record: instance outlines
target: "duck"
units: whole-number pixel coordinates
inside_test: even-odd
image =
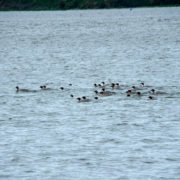
[[[77,100],[79,102],[90,102],[90,99],[87,99],[86,96],[81,97],[83,98],[78,97]]]
[[[136,94],[136,90],[127,90],[126,93],[129,94]]]
[[[133,88],[131,89],[136,90],[136,87],[134,86],[131,87]]]
[[[45,86],[44,85],[44,90],[52,90],[52,88],[48,88]]]
[[[102,85],[99,87],[103,88],[107,87],[106,86],[105,82],[103,80],[100,85]]]
[[[141,92],[139,92],[135,93],[139,96],[142,96]]]
[[[145,85],[144,81],[143,83],[142,81],[140,84],[143,88],[146,87],[150,87],[152,86]]]
[[[127,90],[126,93],[131,93],[133,91],[131,90]]]
[[[98,86],[95,82],[94,87],[98,87]]]
[[[98,84],[98,87],[100,88],[104,87],[100,84]]]
[[[106,93],[113,94],[117,94],[115,92],[109,91],[105,91],[105,88],[102,88],[102,91]]]
[[[44,84],[44,86],[40,86],[41,90],[53,90],[51,88],[47,88]]]
[[[81,98],[79,96],[77,99],[78,102],[81,102]]]
[[[38,92],[35,90],[24,89],[20,89],[19,86],[16,86],[16,92]]]
[[[132,86],[132,88],[135,92],[137,90],[141,90],[143,89],[135,86]]]
[[[45,89],[44,88],[44,86],[40,86],[41,90]]]
[[[96,88],[104,88],[106,86],[104,81],[98,84],[95,83],[94,86]]]
[[[122,90],[122,89],[119,84],[120,83],[116,83],[114,87],[114,89],[121,90]]]
[[[94,93],[98,94],[100,93],[96,90],[95,89]]]
[[[90,102],[90,99],[87,99],[86,96],[83,96],[82,98],[82,102]]]
[[[144,82],[142,82],[140,83],[143,88],[144,86]]]
[[[115,86],[115,84],[114,83],[110,83],[112,84],[110,85],[113,90]]]
[[[158,91],[154,90],[156,89],[151,89],[150,93],[158,95],[159,94],[163,94],[161,95],[166,94],[168,94],[166,92]]]
[[[150,93],[155,94],[155,89],[151,89],[150,92]]]
[[[61,90],[64,90],[64,87],[60,87]]]
[[[105,82],[103,81],[100,83],[104,86],[105,86]]]
[[[105,91],[104,87],[101,92],[99,94],[103,96],[110,96],[116,94],[115,92],[107,91]]]
[[[148,99],[153,100],[154,98],[155,97],[149,96]]]

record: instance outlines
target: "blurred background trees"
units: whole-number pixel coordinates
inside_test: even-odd
[[[43,10],[52,9],[56,10],[60,9],[64,10],[69,9],[89,9],[108,8],[132,7],[153,6],[180,5],[180,0],[0,0],[0,10],[12,10],[10,9],[17,10]]]

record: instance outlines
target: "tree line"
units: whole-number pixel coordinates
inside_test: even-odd
[[[113,8],[134,7],[153,6],[169,6],[180,5],[180,0],[0,0],[0,10],[52,10],[57,10],[78,9],[94,9]]]

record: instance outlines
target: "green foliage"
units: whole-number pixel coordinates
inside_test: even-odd
[[[0,10],[11,10],[9,9],[16,10],[34,10],[59,9],[88,9],[107,8],[112,8],[129,7],[133,7],[150,6],[169,5],[180,5],[180,0],[0,0]]]

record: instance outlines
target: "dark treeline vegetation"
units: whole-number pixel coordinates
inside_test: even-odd
[[[133,7],[154,6],[163,6],[180,5],[180,0],[0,0],[0,10],[47,10],[51,9],[56,10],[79,9],[85,9],[112,8]]]

